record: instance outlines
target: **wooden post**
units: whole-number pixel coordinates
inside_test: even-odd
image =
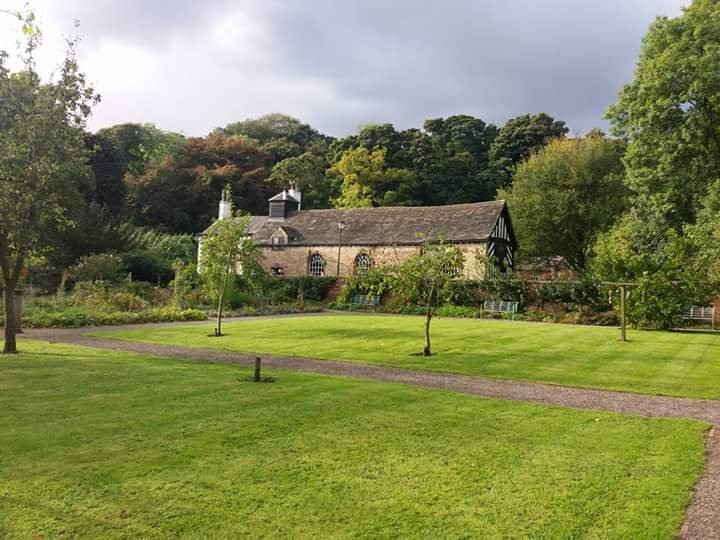
[[[261,360],[260,356],[255,358],[254,369],[254,381],[256,382],[260,382],[261,376]]]
[[[621,337],[621,341],[625,342],[627,341],[626,330],[626,316],[625,312],[626,308],[625,304],[626,294],[626,290],[625,285],[620,285],[620,316],[621,320],[620,323]]]

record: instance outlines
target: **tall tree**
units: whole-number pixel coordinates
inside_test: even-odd
[[[99,130],[96,135],[101,141],[106,140],[112,141],[120,151],[128,172],[136,176],[144,174],[149,164],[177,154],[184,145],[185,137],[179,133],[163,131],[150,123],[141,124],[133,123],[124,123]]]
[[[23,68],[12,73],[7,66],[8,52],[0,51],[0,134],[0,260],[4,289],[5,329],[4,353],[17,353],[14,291],[27,258],[48,249],[48,232],[68,224],[72,217],[69,210],[79,197],[78,178],[89,176],[88,151],[84,139],[85,121],[98,97],[79,70],[75,54],[76,39],[68,40],[65,59],[55,80],[43,81],[36,69],[35,56],[41,37],[32,12],[15,16],[21,21],[26,39],[25,48],[21,56]]]
[[[620,141],[595,135],[586,138],[556,139],[518,166],[512,187],[499,193],[499,197],[507,200],[512,212],[514,227],[524,256],[563,256],[571,267],[577,271],[584,271],[598,235],[607,230],[617,221],[625,208],[626,198],[623,177],[622,157],[624,144]]]
[[[253,143],[240,137],[229,137],[213,134],[203,138],[189,138],[176,155],[150,163],[144,175],[126,177],[129,194],[128,208],[134,223],[138,225],[157,227],[169,232],[186,233],[195,233],[213,221],[217,214],[217,202],[223,187],[229,183],[232,187],[234,202],[237,208],[259,215],[267,211],[267,199],[275,189],[264,180],[268,177],[269,157]]]
[[[384,148],[386,152],[386,162],[389,167],[406,168],[410,163],[403,151],[405,133],[396,130],[392,123],[369,124],[361,127],[356,135],[352,135],[333,141],[330,146],[329,152],[331,164],[337,163],[345,151],[360,147],[372,151],[378,148]]]
[[[274,165],[269,179],[270,184],[287,188],[295,186],[302,191],[302,208],[307,209],[330,208],[332,200],[339,195],[338,183],[334,177],[325,175],[328,165],[323,153],[317,153],[309,151],[295,157],[289,157]]]
[[[488,153],[497,131],[495,126],[468,115],[457,115],[452,117],[425,120],[424,131],[428,134],[430,144],[423,146],[428,153],[417,162],[418,174],[422,177],[425,187],[430,190],[429,204],[448,204],[489,200],[494,197],[496,190],[495,182],[488,168],[489,160]]]
[[[720,61],[720,33],[718,29],[720,18],[720,4],[714,0],[696,0],[677,18],[660,17],[650,27],[645,36],[634,80],[623,88],[616,104],[611,107],[608,114],[614,133],[628,140],[628,149],[625,157],[628,184],[634,194],[634,206],[653,206],[640,211],[649,214],[655,214],[679,233],[684,223],[694,221],[708,187],[719,177],[720,165],[720,77],[717,72]]]
[[[340,195],[335,201],[335,207],[343,208],[401,205],[412,205],[415,201],[411,198],[416,189],[416,178],[413,172],[407,170],[387,167],[385,163],[386,152],[384,148],[379,148],[371,152],[363,146],[345,151],[336,165],[330,170],[342,179]]]
[[[274,113],[257,118],[231,123],[224,127],[215,129],[215,133],[226,136],[241,136],[251,139],[257,143],[259,147],[269,155],[273,165],[289,157],[298,156],[309,150],[315,142],[327,142],[330,138],[323,135],[309,125],[293,117],[278,113]]]
[[[568,131],[564,121],[556,120],[545,113],[540,113],[535,115],[526,114],[511,119],[500,129],[490,148],[490,157],[493,167],[497,171],[499,187],[504,187],[511,182],[512,168],[529,157],[533,152],[541,148],[551,140],[557,138],[564,137]]]
[[[94,177],[93,191],[87,194],[87,198],[103,207],[107,208],[110,214],[114,216],[119,216],[123,209],[126,193],[126,187],[123,180],[128,168],[128,163],[126,155],[116,142],[111,138],[101,134],[91,134],[86,137],[86,144],[91,151],[90,164]]]

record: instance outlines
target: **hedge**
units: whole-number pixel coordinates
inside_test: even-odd
[[[172,308],[154,308],[138,312],[115,312],[109,313],[95,312],[78,309],[70,309],[54,312],[39,312],[29,316],[24,316],[22,320],[22,326],[26,328],[74,328],[88,326],[119,325],[144,323],[186,321],[198,321],[207,320],[207,313],[194,309],[177,310]],[[1,319],[0,325],[4,324],[4,319]]]

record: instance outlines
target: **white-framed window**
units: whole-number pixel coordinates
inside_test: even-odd
[[[448,266],[443,268],[444,273],[446,274],[453,279],[459,278],[461,274],[461,270],[460,267],[454,265],[452,266],[448,265]]]
[[[365,253],[361,253],[356,256],[355,261],[355,270],[356,274],[361,275],[366,275],[369,271],[372,266],[372,261],[369,255]]]
[[[319,254],[314,254],[310,256],[308,263],[308,271],[309,275],[314,276],[324,276],[325,262],[324,258]]]

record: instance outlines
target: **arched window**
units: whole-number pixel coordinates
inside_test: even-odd
[[[324,276],[325,261],[320,254],[314,254],[310,256],[308,265],[309,275],[314,276]]]
[[[367,274],[373,264],[369,255],[364,253],[358,254],[355,259],[355,268],[356,274],[361,275]]]

